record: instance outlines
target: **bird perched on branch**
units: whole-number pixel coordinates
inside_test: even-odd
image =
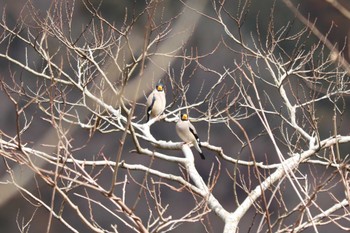
[[[164,90],[164,86],[163,84],[159,82],[156,86],[156,87],[148,97],[147,100],[147,122],[148,122],[150,118],[154,118],[158,116],[164,112],[166,104],[166,99]]]
[[[186,114],[181,114],[181,118],[176,124],[176,131],[179,137],[186,143],[192,143],[197,151],[198,151],[202,159],[205,159],[204,155],[202,152],[201,147],[201,143],[197,134],[196,130],[189,120],[188,119],[188,115]]]

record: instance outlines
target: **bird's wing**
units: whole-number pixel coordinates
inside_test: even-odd
[[[151,113],[153,107],[156,100],[155,96],[156,95],[152,94],[153,95],[151,103],[147,109],[147,121],[149,121],[149,117]]]
[[[199,138],[197,133],[193,125],[190,124],[189,127],[190,132],[192,133],[199,145],[200,146],[201,146]]]
[[[198,145],[195,144],[195,146],[199,153],[201,157],[201,159],[203,159],[204,161],[205,157],[203,153],[202,154],[201,146],[202,146],[198,136],[195,129],[193,125],[190,124],[189,129],[190,131],[194,136]]]

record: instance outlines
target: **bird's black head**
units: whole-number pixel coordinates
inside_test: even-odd
[[[164,85],[162,83],[158,83],[156,86],[157,91],[162,92],[160,91],[164,91]]]
[[[181,120],[183,121],[187,121],[188,119],[188,115],[186,113],[182,113],[184,114],[181,114]]]

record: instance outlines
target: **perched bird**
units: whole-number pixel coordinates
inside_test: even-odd
[[[176,124],[176,131],[179,137],[186,143],[192,143],[197,151],[198,151],[202,159],[205,159],[204,155],[202,152],[201,148],[201,144],[195,128],[194,127],[188,119],[188,115],[186,114],[181,114],[181,118]]]
[[[147,122],[148,122],[150,118],[154,118],[158,116],[164,112],[166,104],[165,92],[164,91],[164,86],[162,83],[158,83],[156,86],[156,87],[148,97],[147,100]]]

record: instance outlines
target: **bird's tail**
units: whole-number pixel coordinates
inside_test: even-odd
[[[201,157],[201,159],[205,160],[205,157],[203,153],[201,152],[199,152],[199,153]]]
[[[150,117],[150,111],[148,111],[147,114],[147,121],[145,122],[148,122]]]
[[[201,149],[201,145],[199,139],[196,144],[195,142],[195,145],[194,145],[196,149],[199,153],[201,157],[201,159],[203,159],[204,161],[205,157]]]

